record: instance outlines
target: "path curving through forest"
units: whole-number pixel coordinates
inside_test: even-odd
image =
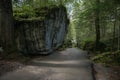
[[[92,65],[91,61],[87,58],[87,52],[80,50],[76,48],[69,48],[65,50],[60,52],[56,52],[48,56],[42,57],[44,58],[37,58],[31,61],[31,63],[25,67],[21,69],[16,70],[12,72],[10,72],[0,77],[0,80],[94,80],[94,75],[92,73]]]

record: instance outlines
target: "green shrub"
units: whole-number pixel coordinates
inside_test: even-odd
[[[98,63],[101,63],[109,65],[117,65],[115,64],[120,65],[120,51],[115,51],[117,52],[107,52],[100,54],[99,54],[96,56],[92,58],[92,60]]]
[[[96,52],[96,42],[94,41],[86,41],[83,48],[85,50],[94,52],[95,50]],[[106,45],[102,42],[101,42],[98,44],[99,48],[98,47],[97,51],[104,52],[106,47]]]

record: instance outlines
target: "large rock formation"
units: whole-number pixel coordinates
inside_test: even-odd
[[[26,54],[42,54],[47,52],[48,53],[59,47],[63,44],[64,40],[65,37],[68,29],[69,21],[67,17],[67,12],[65,7],[61,6],[58,7],[54,6],[55,7],[47,8],[47,7],[40,9],[42,11],[37,12],[37,11],[35,12],[39,15],[38,18],[17,20],[16,22],[17,32],[18,32],[17,39],[18,47],[20,51]]]

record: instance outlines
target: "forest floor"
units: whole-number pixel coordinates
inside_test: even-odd
[[[94,66],[95,72],[96,80],[120,80],[120,66],[118,66],[106,67],[101,64],[95,63]],[[19,69],[25,67],[25,65],[22,65],[24,64],[18,62],[8,61],[3,60],[1,61],[0,62],[0,76],[8,72],[13,71],[17,69]]]
[[[0,60],[0,76],[1,76],[7,73],[8,72],[15,71],[13,70],[19,69],[24,67],[25,65],[19,62],[13,61],[4,60]]]
[[[94,72],[96,80],[120,80],[120,66],[116,66],[106,67],[103,65],[98,63],[94,63]],[[21,69],[27,66],[29,66],[16,60],[15,61],[5,60],[0,60],[0,76],[1,76],[9,72],[13,72],[13,71]],[[62,55],[64,55],[65,56],[58,55],[61,57],[66,57],[67,56],[66,53]],[[43,58],[39,58],[40,60]],[[27,67],[31,69],[33,68]],[[58,59],[57,57],[56,59]],[[29,62],[28,63],[29,65]],[[50,70],[51,72],[51,69]]]
[[[26,65],[25,66],[25,67],[18,69],[8,73],[1,76],[0,75],[0,80],[95,80],[93,79],[92,68],[92,62],[88,59],[87,54],[86,52],[75,48],[69,48],[63,51],[58,52],[54,52],[54,53],[48,56],[42,57],[43,58],[39,57],[34,59]]]
[[[97,80],[120,80],[120,66],[111,66],[107,67],[99,63],[95,63],[94,66],[94,71],[96,79]]]

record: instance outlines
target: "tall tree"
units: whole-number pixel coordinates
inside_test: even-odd
[[[13,20],[12,11],[13,13],[12,8],[12,0],[0,0],[0,42],[1,40],[0,44],[5,48],[3,49],[8,49],[12,47],[14,41],[13,37],[14,38],[13,34],[14,30],[13,25]]]
[[[99,18],[100,10],[99,6],[100,8],[99,4],[100,6],[100,0],[96,0],[96,4],[95,15],[95,22],[96,34],[96,50],[98,50],[100,41],[100,19]]]

